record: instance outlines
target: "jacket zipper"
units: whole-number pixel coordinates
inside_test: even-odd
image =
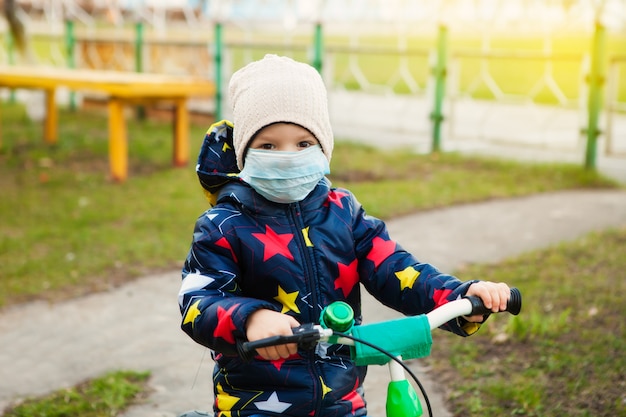
[[[301,250],[305,265],[305,284],[311,295],[310,301],[312,305],[313,315],[309,320],[316,321],[320,313],[318,305],[318,288],[316,284],[316,276],[313,255],[313,249],[308,247],[303,235],[303,230],[305,226],[304,222],[302,218],[302,213],[299,201],[290,205],[290,214],[297,229],[295,234],[298,236],[298,246]],[[321,373],[316,365],[315,354],[314,350],[308,353],[308,358],[312,372],[315,376],[315,411],[314,415],[319,415],[321,410],[321,397],[319,394],[322,390]]]

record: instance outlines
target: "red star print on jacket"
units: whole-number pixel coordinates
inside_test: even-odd
[[[341,263],[337,263],[339,274],[335,281],[334,289],[341,289],[344,297],[348,296],[354,287],[354,286],[358,284],[358,273],[357,271],[358,261],[354,259],[350,264],[346,265]]]
[[[396,248],[396,242],[389,240],[385,240],[379,237],[375,237],[372,241],[372,248],[370,252],[366,258],[374,262],[375,268],[378,268],[383,261],[392,254],[393,254]]]
[[[434,290],[433,297],[434,302],[435,300],[435,308],[439,307],[449,302],[450,301],[446,298],[452,293],[452,289],[436,289],[438,290]]]
[[[236,328],[232,320],[232,316],[231,315],[237,306],[236,305],[229,308],[231,309],[226,310],[220,307],[217,308],[217,325],[213,333],[214,337],[219,337],[225,340],[230,343],[235,343],[233,332]]]
[[[234,252],[227,239],[226,238],[222,238],[215,242],[215,244],[218,246],[222,247],[226,249],[230,252],[232,256],[234,261],[237,262],[237,258]]]
[[[328,195],[328,202],[331,203],[336,204],[339,208],[343,208],[342,198],[348,196],[348,194],[344,192],[338,191],[330,191]]]
[[[264,255],[263,260],[266,261],[276,255],[281,255],[292,261],[295,259],[288,248],[289,243],[293,240],[293,234],[278,234],[268,225],[266,225],[266,233],[252,233],[252,235],[264,244]]]

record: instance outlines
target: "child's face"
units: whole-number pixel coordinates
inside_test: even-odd
[[[312,146],[319,144],[319,141],[306,129],[298,125],[289,123],[276,123],[265,127],[258,132],[250,143],[249,148],[254,149],[281,151],[300,151]]]
[[[248,146],[245,158],[245,165],[238,176],[266,199],[277,203],[285,204],[301,201],[310,193],[329,171],[329,162],[313,134],[305,128],[298,125],[282,122],[266,126],[257,133]]]

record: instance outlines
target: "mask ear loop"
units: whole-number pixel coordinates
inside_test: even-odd
[[[245,146],[244,151],[242,155],[242,165],[240,171],[244,169],[245,164],[245,160],[249,149],[251,144],[258,134],[265,126],[264,126],[253,134],[247,142]]]

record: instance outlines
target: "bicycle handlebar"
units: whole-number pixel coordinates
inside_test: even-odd
[[[307,349],[313,348],[319,341],[327,341],[335,335],[334,343],[349,345],[355,345],[354,341],[345,337],[341,337],[343,334],[332,329],[309,323],[292,329],[293,335],[278,335],[251,342],[237,342],[238,354],[245,360],[250,360],[254,355],[256,349],[277,345],[291,343],[296,343],[301,347]],[[431,331],[449,321],[462,316],[483,315],[493,313],[490,309],[486,308],[480,298],[473,296],[469,296],[445,304],[427,314],[420,316],[426,316]],[[506,311],[517,316],[521,310],[522,298],[520,291],[516,288],[511,288]],[[411,316],[398,320],[412,320]],[[374,323],[379,326],[385,323]],[[361,328],[369,325],[362,325]]]
[[[504,311],[508,312],[513,315],[517,315],[520,313],[522,304],[522,299],[520,291],[516,288],[510,288],[510,297],[507,302],[507,306]],[[472,304],[472,312],[468,315],[472,315],[487,314],[492,313],[492,311],[486,308],[483,303],[481,299],[475,296],[465,297],[465,298],[469,299]]]

